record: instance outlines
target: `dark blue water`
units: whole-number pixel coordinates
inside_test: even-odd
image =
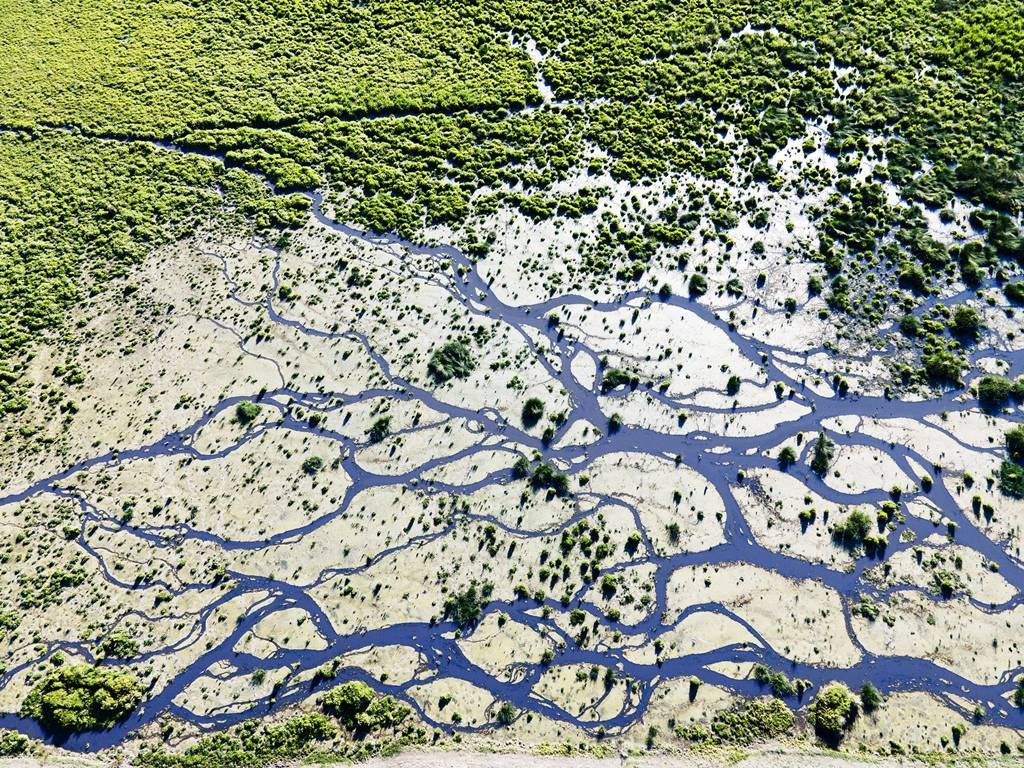
[[[62,744],[72,750],[92,751],[117,744],[141,726],[168,713],[210,731],[289,706],[341,682],[358,679],[407,702],[428,724],[456,732],[481,728],[433,722],[407,693],[423,676],[402,684],[383,684],[357,668],[342,668],[336,679],[312,685],[289,676],[271,699],[259,699],[231,713],[193,713],[171,702],[216,662],[227,661],[243,675],[292,665],[296,672],[316,668],[346,653],[376,646],[402,645],[418,651],[437,678],[458,678],[488,691],[497,699],[592,732],[625,728],[643,716],[656,686],[664,681],[691,675],[749,696],[763,692],[754,680],[738,681],[708,669],[718,662],[760,662],[817,685],[837,679],[856,687],[869,680],[885,693],[911,690],[932,693],[966,715],[971,714],[952,695],[982,704],[1000,724],[1024,728],[1024,713],[997,709],[1020,669],[1007,669],[998,685],[978,685],[923,659],[873,655],[852,635],[848,605],[863,593],[883,602],[894,590],[877,588],[863,577],[879,560],[862,557],[849,573],[759,547],[733,495],[738,473],[776,464],[758,453],[800,432],[815,436],[825,420],[840,416],[917,419],[976,408],[976,403],[956,401],[954,392],[922,402],[817,395],[776,365],[775,354],[788,351],[742,336],[704,305],[679,296],[665,301],[726,332],[743,356],[794,391],[792,398],[810,411],[757,436],[736,437],[700,432],[679,435],[625,425],[590,445],[552,449],[492,408],[473,410],[438,398],[434,391],[399,377],[368,339],[352,330],[330,331],[309,326],[288,317],[273,302],[279,282],[275,266],[273,284],[261,301],[238,302],[263,308],[270,320],[313,338],[344,337],[363,345],[389,383],[363,392],[305,392],[283,386],[264,395],[261,402],[280,416],[249,430],[235,444],[207,454],[194,447],[193,438],[212,419],[257,394],[224,399],[188,427],[155,440],[82,461],[1,500],[1,505],[49,494],[73,499],[81,511],[86,532],[92,522],[106,529],[123,528],[157,548],[171,549],[192,538],[212,543],[226,551],[260,549],[296,540],[346,513],[352,498],[369,487],[410,485],[430,494],[467,494],[491,484],[511,482],[511,470],[501,470],[475,482],[461,485],[420,479],[438,466],[494,447],[472,446],[452,456],[428,460],[404,473],[382,476],[366,471],[354,459],[361,442],[296,418],[294,408],[325,413],[358,401],[381,397],[415,400],[451,418],[467,419],[504,444],[520,443],[571,466],[570,475],[584,472],[600,456],[623,451],[675,458],[704,476],[724,500],[726,542],[709,550],[663,557],[655,554],[636,509],[622,499],[589,493],[599,505],[615,504],[631,511],[649,554],[605,568],[603,575],[641,562],[655,566],[651,612],[634,624],[610,622],[599,609],[582,600],[590,585],[581,586],[567,607],[550,598],[545,603],[557,614],[580,608],[605,625],[655,641],[696,611],[718,613],[742,624],[763,646],[736,645],[646,665],[628,660],[622,650],[583,648],[553,620],[536,616],[536,601],[492,602],[487,608],[546,633],[565,645],[552,664],[593,664],[614,668],[619,686],[630,680],[636,690],[614,717],[587,721],[530,692],[546,668],[539,663],[523,663],[499,679],[471,663],[450,636],[453,624],[406,623],[348,634],[335,626],[302,586],[227,570],[228,589],[221,591],[206,581],[186,584],[150,583],[173,594],[207,589],[211,602],[195,616],[196,630],[175,646],[149,649],[129,663],[147,662],[202,640],[203,629],[218,607],[245,594],[266,593],[223,640],[205,652],[164,688],[151,689],[138,711],[112,731],[68,737]],[[230,539],[185,525],[123,526],[117,514],[102,510],[71,488],[74,475],[92,467],[109,467],[160,456],[175,456],[213,463],[270,430],[305,432],[336,441],[352,484],[336,509],[302,526],[259,539]],[[678,615],[666,614],[668,579],[679,567],[747,562],[794,579],[815,579],[844,596],[846,630],[864,657],[853,667],[840,669],[792,662],[769,645],[755,628],[723,606],[714,603],[691,606]],[[473,262],[454,246],[425,247],[391,237],[364,233],[329,219],[319,195],[311,195],[315,218],[339,233],[449,263],[450,279],[428,278],[445,287],[467,312],[502,321],[521,336],[552,377],[569,393],[571,408],[552,445],[580,419],[603,426],[608,418],[599,406],[600,379],[588,388],[569,375],[570,361],[579,353],[600,358],[577,337],[548,323],[548,314],[579,304],[610,311],[634,300],[662,301],[645,290],[633,290],[614,302],[596,302],[571,294],[528,306],[507,305],[494,296]],[[232,651],[240,639],[268,615],[292,608],[304,610],[330,647],[323,651],[280,648],[268,659]],[[999,565],[1001,575],[1019,589],[1024,583],[1021,561],[977,529],[976,520],[960,511],[939,473],[927,498],[958,524],[956,540]],[[436,530],[376,554],[367,565],[326,570],[316,581],[359,572],[407,547],[448,535],[458,526],[486,520],[516,538],[556,534],[583,514],[547,531],[521,531],[482,515],[465,514]],[[931,462],[908,447],[890,444],[862,433],[829,435],[838,444],[871,446],[889,455],[916,488],[918,478],[909,461],[930,468]],[[828,487],[802,463],[790,469],[808,488],[836,505],[876,504],[888,499],[887,488],[851,495]],[[96,637],[88,643],[52,642],[38,659],[6,670],[0,685],[61,649],[92,658]],[[694,406],[651,389],[647,394],[671,407],[695,413],[751,413],[773,405],[723,409]],[[77,543],[97,561],[105,579],[123,589],[141,589],[108,569],[83,532]],[[0,716],[0,726],[45,739],[36,723],[9,714]],[[971,359],[993,354],[1007,360],[1016,374],[1024,367],[1024,354],[976,348]],[[937,531],[931,523],[909,515],[899,529],[910,528],[919,540]],[[1022,600],[1020,592],[1001,606],[974,604],[980,610],[999,613],[1013,610]],[[889,537],[888,556],[908,548],[897,533]],[[921,588],[903,586],[937,601],[942,598]],[[920,493],[903,493],[901,507],[917,497]],[[543,353],[532,340],[539,335],[547,346]],[[625,387],[606,396],[624,399]],[[805,462],[813,440],[802,447]],[[509,468],[518,455],[509,449]]]

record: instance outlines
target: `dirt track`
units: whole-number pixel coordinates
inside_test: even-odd
[[[463,752],[411,752],[387,759],[373,760],[363,764],[367,768],[619,768],[623,765],[627,768],[721,768],[727,764],[724,757],[717,759],[695,755],[683,757],[639,757],[602,759],[582,757],[539,756],[524,754],[490,754]],[[888,768],[909,763],[892,760],[862,760],[826,753],[804,754],[792,752],[754,752],[742,761],[728,764],[742,768],[865,768],[869,766]]]
[[[409,752],[387,759],[376,759],[357,764],[362,768],[896,768],[900,766],[921,766],[926,764],[915,760],[882,759],[824,752],[804,752],[776,749],[753,752],[738,762],[730,761],[726,753],[716,756],[689,755],[673,757],[665,756],[645,756],[622,758],[542,756],[528,754],[434,751]],[[41,760],[36,758],[18,758],[0,759],[1,768],[104,768],[112,763],[93,757],[70,756],[65,754]],[[980,768],[984,765],[976,756],[966,756],[960,764]],[[1014,763],[996,758],[989,761],[990,766],[1008,766]],[[948,755],[950,762],[941,765],[957,765],[955,756]],[[324,768],[342,768],[342,764],[335,764]]]

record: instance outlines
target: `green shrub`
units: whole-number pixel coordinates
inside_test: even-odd
[[[985,376],[977,384],[978,401],[986,410],[997,410],[1003,408],[1008,402],[1014,390],[1013,382],[1002,376]]]
[[[569,492],[569,485],[568,478],[564,473],[558,472],[552,465],[545,463],[541,463],[534,470],[531,480],[531,484],[535,489],[545,488],[550,490],[559,496],[566,496]]]
[[[834,456],[834,443],[828,438],[824,432],[821,432],[815,445],[810,466],[813,471],[819,475],[824,475],[828,470]]]
[[[375,421],[368,432],[368,436],[371,443],[378,443],[383,441],[391,432],[391,416],[384,416]]]
[[[882,698],[881,694],[876,687],[869,682],[865,682],[860,690],[860,694],[861,706],[865,712],[873,712],[882,702]]]
[[[179,754],[169,753],[162,746],[144,747],[134,762],[141,768],[238,768],[242,766],[258,766],[291,761],[311,753],[316,747],[316,743],[334,738],[337,734],[337,728],[321,712],[295,716],[282,724],[264,725],[254,720],[244,722],[230,732],[222,732],[202,737]]]
[[[917,337],[920,332],[920,323],[917,317],[911,315],[907,315],[902,318],[899,325],[901,332],[908,337]]]
[[[336,717],[349,728],[356,728],[356,717],[366,710],[373,700],[375,695],[374,691],[364,681],[350,681],[335,687],[325,694],[321,700],[321,705],[326,712]]]
[[[1024,676],[1018,680],[1015,688],[1011,695],[1011,699],[1014,705],[1020,709],[1024,709]]]
[[[1016,463],[1024,463],[1024,425],[1017,425],[1005,433],[1006,442],[1009,458]]]
[[[1007,299],[1014,303],[1019,304],[1024,303],[1024,283],[1020,282],[1015,283],[1008,283],[1004,285],[1003,290]]]
[[[1024,467],[1016,463],[1005,460],[1001,463],[999,477],[999,485],[1002,492],[1007,495],[1016,498],[1024,498]]]
[[[812,724],[820,737],[828,743],[834,744],[841,740],[846,730],[852,722],[856,714],[856,700],[847,686],[841,683],[831,683],[821,690],[809,707],[808,721]]]
[[[254,421],[260,414],[261,408],[258,404],[250,401],[244,401],[237,404],[235,411],[235,417],[237,422],[243,425],[247,425]]]
[[[676,728],[677,735],[690,741],[745,745],[757,741],[777,738],[788,732],[795,723],[794,715],[784,703],[775,698],[757,698],[749,701],[735,709],[716,713],[710,725],[710,729],[698,724],[690,726],[680,726]]]
[[[790,446],[786,446],[779,452],[778,460],[780,467],[784,470],[793,465],[797,460],[797,455],[794,449]]]
[[[957,335],[973,338],[977,336],[981,328],[981,318],[978,312],[975,308],[968,305],[959,305],[954,311],[949,327],[951,332]]]
[[[871,530],[872,518],[862,510],[856,509],[850,513],[844,521],[835,524],[832,529],[833,537],[842,543],[849,546],[855,546],[864,542]]]
[[[35,718],[47,729],[54,732],[77,732],[108,729],[130,714],[142,700],[142,687],[133,672],[109,668],[77,664],[57,668],[36,684],[23,702],[19,711],[22,716]]]
[[[511,703],[506,701],[501,704],[496,714],[495,721],[502,725],[510,725],[514,720],[517,714],[516,709]]]
[[[769,668],[761,664],[756,664],[753,670],[754,678],[762,685],[769,686],[775,696],[780,697],[792,696],[796,692],[792,683],[783,673]]]
[[[374,732],[387,728],[393,728],[402,722],[410,713],[409,707],[400,703],[391,696],[385,696],[374,699],[364,711],[356,715],[356,722],[358,727],[364,730]]]
[[[861,594],[858,602],[851,606],[851,614],[862,616],[870,621],[876,620],[880,613],[880,608],[869,595]]]
[[[522,418],[524,423],[528,428],[537,424],[543,415],[544,411],[544,402],[538,398],[534,397],[528,399],[524,404],[522,411]]]
[[[29,738],[15,731],[5,730],[0,730],[0,757],[11,757],[24,754],[28,750],[29,744]]]
[[[938,384],[946,384],[961,385],[961,374],[967,364],[963,358],[953,352],[945,346],[940,344],[931,344],[922,355],[922,362],[926,375],[931,382]]]
[[[530,472],[530,463],[524,456],[519,456],[514,463],[512,469],[513,476],[517,479],[522,479],[527,477]]]
[[[121,630],[113,633],[101,643],[100,649],[104,656],[110,658],[127,659],[138,655],[139,649],[138,642],[130,635],[125,631]]]
[[[17,629],[21,622],[21,617],[17,612],[9,610],[0,610],[0,640],[7,635],[7,633]]]
[[[708,290],[708,286],[706,278],[699,274],[692,274],[688,283],[688,290],[691,297],[699,297],[705,294]]]
[[[612,368],[605,371],[602,380],[602,390],[606,392],[613,390],[620,386],[630,385],[633,381],[633,377],[625,371],[616,368]]]
[[[472,584],[462,592],[449,596],[444,603],[444,615],[449,618],[459,627],[465,627],[475,623],[480,619],[483,609],[490,601],[490,595],[493,589],[491,585],[484,585],[479,591],[476,585]]]
[[[670,542],[674,544],[679,543],[681,536],[681,527],[678,522],[674,521],[666,525],[666,529]]]
[[[475,362],[469,350],[460,342],[454,341],[445,344],[434,352],[428,364],[428,373],[439,383],[444,383],[454,378],[465,379],[471,374],[475,367]]]

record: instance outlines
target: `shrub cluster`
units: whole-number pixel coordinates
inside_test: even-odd
[[[57,668],[37,683],[31,690],[21,705],[20,715],[38,720],[46,729],[57,733],[102,730],[111,727],[131,713],[142,700],[142,687],[133,672],[110,668],[77,664]]]

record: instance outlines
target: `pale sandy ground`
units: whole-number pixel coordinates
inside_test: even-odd
[[[411,752],[384,759],[374,759],[358,764],[367,768],[621,768],[721,768],[726,765],[741,768],[865,768],[869,766],[884,768],[923,763],[909,758],[904,760],[892,759],[860,758],[823,752],[806,753],[780,750],[751,752],[738,761],[722,755],[655,756],[598,758],[578,756],[574,757],[519,754],[434,751]],[[63,768],[96,768],[112,764],[97,759],[76,757],[45,760],[30,758],[13,758],[0,760],[4,768],[47,768],[51,766]],[[1005,761],[993,758],[988,765],[1010,765]],[[983,765],[976,756],[971,763],[976,766]]]
[[[12,768],[41,768],[44,766],[59,766],[62,768],[76,768],[80,766],[83,768],[92,768],[104,765],[102,761],[89,758],[73,758],[63,759],[41,760],[33,758],[4,758],[0,760],[0,764]]]
[[[688,755],[684,756],[658,756],[599,758],[526,755],[522,754],[485,754],[461,752],[429,752],[409,753],[382,760],[374,760],[361,764],[369,768],[616,768],[623,765],[632,768],[709,768],[728,765],[750,768],[860,768],[870,765],[879,767],[905,765],[914,761],[880,760],[865,760],[825,753],[806,754],[786,751],[753,752],[739,762],[727,761],[721,756]]]

